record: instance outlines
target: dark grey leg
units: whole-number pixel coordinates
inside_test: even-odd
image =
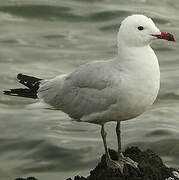
[[[116,131],[118,142],[118,161],[115,161],[111,159],[107,146],[106,138],[107,134],[104,129],[104,123],[101,127],[101,134],[103,141],[104,146],[106,155],[106,163],[108,168],[116,169],[120,169],[121,173],[123,173],[124,164],[129,164],[135,168],[137,168],[138,163],[135,162],[131,159],[127,157],[124,157],[122,154],[121,145],[120,126],[120,122],[118,122],[116,127]]]
[[[120,126],[120,122],[121,121],[117,122],[116,128],[116,132],[118,145],[118,156],[119,160],[122,159],[123,156],[121,146],[121,133]]]
[[[128,157],[124,157],[122,153],[121,144],[121,136],[120,125],[120,121],[118,121],[117,124],[116,128],[116,132],[118,144],[118,161],[123,163],[123,165],[126,164],[128,164],[137,169],[138,169],[138,163],[134,161]],[[121,172],[123,172],[123,167],[122,165]]]
[[[119,168],[121,171],[122,173],[123,171],[123,162],[120,162],[112,160],[109,153],[107,146],[106,139],[107,134],[104,129],[104,125],[102,125],[101,130],[101,134],[103,141],[104,146],[106,155],[106,163],[108,168],[117,169]]]
[[[111,160],[107,146],[106,139],[107,134],[104,129],[104,123],[101,127],[101,134],[103,141],[104,146],[106,155],[106,159],[107,161]]]

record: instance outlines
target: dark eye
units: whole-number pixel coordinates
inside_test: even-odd
[[[138,29],[139,30],[141,31],[145,28],[143,26],[139,26]]]

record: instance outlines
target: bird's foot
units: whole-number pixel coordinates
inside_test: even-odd
[[[128,157],[122,157],[122,159],[117,161],[121,161],[125,164],[127,164],[131,166],[136,169],[138,169],[138,163],[134,161]]]
[[[112,169],[115,170],[120,169],[121,173],[122,171],[123,173],[124,163],[120,161],[116,161],[111,159],[107,159],[106,161],[107,167]]]
[[[126,164],[127,164],[138,170],[139,170],[138,167],[138,163],[134,161],[128,157],[123,157],[125,156],[121,157],[118,161],[115,161],[111,159],[106,160],[107,166],[107,167],[112,169],[114,170],[119,169],[122,174],[123,174],[124,166]]]

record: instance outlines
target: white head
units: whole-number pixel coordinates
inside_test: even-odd
[[[128,45],[129,46],[144,46],[148,45],[155,39],[163,39],[171,41],[175,41],[175,40],[174,36],[169,33],[165,33],[159,30],[154,23],[151,18],[149,18],[143,15],[131,15],[133,16],[129,16],[122,21],[119,31],[118,36],[118,43],[124,43]]]

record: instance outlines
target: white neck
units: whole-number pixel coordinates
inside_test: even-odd
[[[131,76],[135,76],[136,78],[143,79],[147,78],[155,80],[155,78],[160,79],[160,74],[158,60],[153,50],[149,45],[147,46],[138,47],[126,46],[126,45],[122,43],[123,44],[118,44],[118,55],[115,60],[115,64],[119,66],[120,70],[127,74],[131,74]]]

